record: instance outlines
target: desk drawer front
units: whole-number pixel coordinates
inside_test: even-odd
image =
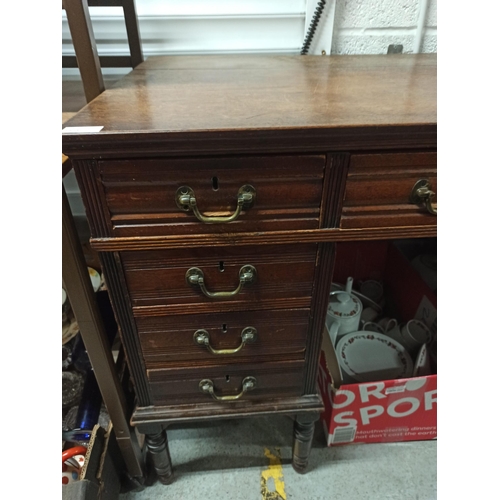
[[[232,363],[235,358],[240,362],[258,362],[287,359],[304,359],[306,340],[309,323],[309,309],[287,309],[283,310],[251,312],[231,312],[211,314],[187,315],[173,317],[136,317],[136,321],[146,368],[158,368],[175,365],[192,365],[191,360],[208,364]],[[221,353],[220,350],[234,350],[242,345],[242,332],[251,327],[256,331],[253,341],[247,343],[236,353]],[[215,353],[206,346],[195,341],[195,333],[201,331],[207,332],[210,344]]]
[[[179,235],[183,234],[273,230],[285,230],[318,228],[325,156],[279,156],[224,158],[112,160],[99,162],[99,172],[114,236],[144,236],[174,234]],[[239,189],[247,185],[253,186],[256,195],[248,208],[245,204],[243,210],[232,223],[204,223],[197,218],[192,209],[185,211],[177,205],[177,192],[184,186],[191,188],[199,213],[205,217],[228,217],[236,212]]]
[[[303,383],[304,361],[288,361],[279,363],[241,364],[235,364],[219,366],[209,366],[181,369],[168,369],[148,370],[147,373],[150,385],[154,405],[213,402],[214,398],[209,394],[201,391],[199,383],[203,380],[209,380],[213,383],[214,393],[219,397],[234,397],[240,395],[239,401],[270,398],[281,396],[301,396],[303,389]],[[248,377],[253,377],[256,381],[255,388],[242,394],[243,381]],[[228,401],[220,401],[220,404],[233,404]]]
[[[415,204],[410,202],[410,195],[416,182],[421,179],[427,179],[433,191],[437,193],[437,153],[398,153],[396,154],[360,154],[351,156],[344,199],[340,226],[345,229],[369,227],[382,227],[428,225],[436,225],[436,215],[429,214],[423,203]],[[433,197],[433,203],[437,203],[437,198]]]
[[[254,246],[200,248],[183,250],[133,251],[120,253],[135,316],[143,316],[165,314],[199,314],[210,312],[233,310],[252,310],[276,308],[309,307],[316,262],[317,244],[304,245]],[[213,298],[206,295],[200,286],[188,283],[186,276],[187,272],[194,268],[202,271],[206,291],[211,294],[232,293],[232,297],[220,298]],[[255,272],[255,280],[240,287],[241,279],[241,268],[252,266]]]

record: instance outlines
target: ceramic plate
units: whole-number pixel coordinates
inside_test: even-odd
[[[420,349],[416,357],[413,373],[413,377],[430,375],[431,373],[430,358],[428,349],[426,344],[423,344]]]
[[[357,382],[364,382],[411,377],[413,372],[413,363],[410,356],[402,345],[385,335],[376,332],[360,331],[343,336],[339,341],[336,348],[341,368],[348,376]]]
[[[90,267],[88,267],[89,276],[90,276],[94,292],[97,292],[101,284],[101,278],[99,273],[94,269]]]

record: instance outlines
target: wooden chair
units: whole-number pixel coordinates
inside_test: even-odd
[[[136,10],[134,0],[62,0],[62,7],[66,10],[67,18],[76,56],[63,56],[61,65],[65,68],[79,67],[86,99],[88,103],[105,90],[101,67],[129,67],[134,68],[143,61],[143,56]],[[92,27],[89,11],[89,7],[113,7],[123,7],[125,22],[130,52],[130,56],[99,56]]]
[[[64,286],[67,292],[105,404],[108,410],[119,448],[132,484],[137,488],[141,489],[146,481],[146,465],[142,446],[135,431],[129,424],[130,405],[122,385],[122,381],[111,353],[111,350],[89,278],[86,264],[78,234],[63,184],[62,195],[62,271]],[[105,90],[101,67],[134,67],[143,61],[141,45],[134,0],[63,0],[63,7],[66,11],[76,57],[63,57],[63,67],[79,67],[86,100],[88,103]],[[88,6],[119,6],[123,7],[131,56],[115,57],[98,56]],[[72,168],[71,163],[67,157],[62,155],[62,178],[66,176]],[[63,113],[63,123],[71,117],[75,113]]]

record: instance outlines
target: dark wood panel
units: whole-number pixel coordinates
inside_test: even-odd
[[[179,305],[193,313],[207,311],[197,310],[200,306],[214,304],[213,311],[224,307],[231,308],[232,303],[244,302],[255,307],[259,304],[276,299],[287,299],[310,297],[312,290],[312,283],[316,261],[316,245],[303,245],[267,246],[261,248],[252,246],[238,247],[202,248],[186,250],[121,252],[129,292],[133,306],[149,306],[162,305],[169,309]],[[193,266],[203,270],[205,285],[210,292],[234,291],[239,283],[239,272],[241,267],[248,264],[254,266],[257,272],[257,278],[255,282],[246,286],[234,297],[222,300],[206,297],[199,288],[187,284],[185,277],[187,270]]]
[[[106,202],[111,214],[114,235],[119,236],[233,232],[262,230],[264,226],[268,229],[298,229],[318,227],[325,156],[310,156],[223,157],[198,159],[120,160],[99,162],[100,177],[106,193]],[[229,216],[236,210],[238,190],[245,184],[251,184],[256,189],[256,199],[252,206],[243,212],[237,220],[228,224],[208,224],[198,221],[192,211],[186,212],[177,207],[175,200],[177,189],[188,185],[194,192],[198,208],[205,216]]]
[[[285,362],[250,364],[229,364],[220,366],[198,367],[178,369],[168,369],[148,370],[147,374],[150,384],[153,402],[156,405],[180,403],[202,403],[212,400],[211,396],[200,391],[199,382],[204,379],[212,379],[215,393],[220,396],[234,396],[241,392],[243,379],[248,376],[256,377],[257,383],[255,389],[243,395],[241,399],[250,400],[261,400],[281,396],[301,396],[302,392],[304,361],[287,361]],[[233,403],[220,402],[221,405]]]
[[[146,406],[151,404],[151,397],[146,377],[146,372],[138,336],[135,323],[133,319],[130,301],[124,281],[123,271],[117,254],[106,253],[99,255],[106,281],[112,305],[119,327],[118,331],[124,347],[127,361],[130,371],[135,390],[136,397],[140,406]]]
[[[242,246],[250,244],[260,245],[277,245],[344,241],[367,240],[394,239],[428,237],[434,237],[438,234],[436,225],[415,225],[417,226],[375,227],[346,229],[330,228],[316,230],[274,231],[263,233],[249,233],[210,235],[186,235],[182,237],[171,236],[167,237],[149,237],[139,238],[135,237],[119,238],[91,238],[91,245],[95,250],[104,252],[121,251],[137,251],[151,249],[174,249],[208,247],[220,247],[229,245]]]
[[[230,362],[236,358],[243,363],[257,360],[266,361],[285,359],[303,359],[308,328],[310,310],[306,309],[290,309],[271,311],[261,311],[257,314],[253,311],[189,315],[170,317],[136,317],[136,322],[145,362],[147,368],[161,368],[168,362],[170,366],[186,365],[186,361],[195,361],[199,364],[219,364],[223,362]],[[243,329],[250,326],[257,330],[255,342],[246,344],[239,352],[227,355],[212,354],[205,346],[196,344],[193,338],[194,333],[200,329],[207,331],[210,337],[210,345],[215,349],[236,349],[241,343],[241,333]]]
[[[63,153],[74,159],[79,158],[97,157],[102,159],[158,157],[167,155],[184,156],[192,156],[194,151],[200,156],[219,154],[266,154],[315,153],[376,150],[388,151],[395,149],[436,148],[437,123],[413,125],[365,126],[342,128],[302,128],[262,130],[242,130],[228,131],[222,134],[218,131],[165,133],[157,132],[146,133],[136,132],[128,132],[112,134],[92,133],[63,135]]]
[[[427,179],[436,193],[435,201],[437,204],[437,154],[433,152],[413,152],[411,153],[395,153],[352,155],[347,178],[340,227],[346,229],[372,227],[386,227],[432,225],[436,225],[436,217],[428,213],[423,205],[412,204],[409,199],[414,185],[419,179]]]
[[[224,405],[213,400],[203,403],[139,407],[135,409],[131,418],[131,423],[140,427],[140,423],[149,424],[163,422],[169,424],[179,422],[201,421],[205,420],[238,418],[280,414],[296,415],[300,413],[319,413],[325,410],[321,397],[317,394],[310,394],[305,396],[268,398],[264,400],[240,400],[233,403]]]
[[[184,303],[149,306],[137,306],[133,308],[135,318],[144,317],[156,317],[168,315],[182,315],[188,312],[195,314],[200,314],[232,311],[236,312],[253,311],[257,314],[262,311],[295,308],[309,308],[311,305],[311,296],[306,297],[284,298],[275,298],[262,301],[250,301],[243,297],[240,299],[233,299],[230,303],[226,301],[196,304],[196,308],[187,307]]]
[[[214,131],[325,127],[384,126],[401,124],[416,125],[436,123],[437,59],[435,54],[393,55],[310,57],[269,55],[258,58],[243,55],[162,57],[166,69],[151,69],[147,66],[141,66],[120,80],[117,86],[104,92],[68,123],[73,126],[103,125],[102,134],[143,131],[148,133],[155,132]],[[244,62],[253,60],[259,64],[248,67]],[[185,66],[188,59],[192,60],[191,67]],[[155,64],[150,56],[148,64]]]

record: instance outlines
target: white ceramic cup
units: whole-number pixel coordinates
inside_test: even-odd
[[[404,342],[405,347],[410,351],[414,351],[418,349],[422,344],[427,343],[431,341],[431,333],[428,327],[420,320],[413,319],[404,324],[401,328],[401,335]]]
[[[401,327],[395,319],[391,319],[386,326],[385,335],[400,343],[405,347],[405,345],[403,341],[401,331]]]
[[[377,318],[379,314],[376,310],[370,307],[366,307],[368,308],[364,308],[361,314],[361,321],[364,322],[372,322],[377,319]]]
[[[379,324],[372,321],[368,321],[363,324],[362,330],[365,331],[370,331],[377,332],[382,334],[385,333],[384,329]]]
[[[398,323],[397,319],[393,318],[385,317],[381,319],[377,322],[382,328],[383,328],[384,332],[389,330],[395,327]]]

